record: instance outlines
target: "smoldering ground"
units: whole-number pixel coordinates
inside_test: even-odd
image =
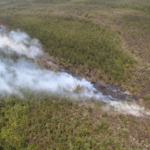
[[[5,29],[2,25],[0,28],[0,55],[1,53],[0,60],[0,91],[1,95],[6,94],[10,94],[14,93],[20,96],[24,96],[22,92],[18,89],[25,88],[31,91],[35,91],[39,92],[43,91],[49,93],[53,93],[62,96],[67,96],[73,99],[81,99],[79,98],[86,99],[93,98],[99,100],[101,100],[108,103],[108,99],[110,104],[116,110],[120,111],[134,115],[139,115],[145,113],[145,109],[139,106],[133,107],[134,106],[127,103],[123,104],[121,102],[113,101],[113,97],[109,95],[105,96],[101,93],[95,89],[91,83],[85,79],[78,79],[64,72],[55,72],[43,69],[36,63],[36,58],[43,55],[42,46],[37,39],[31,39],[29,35],[23,32],[19,31],[15,31],[5,32]]]

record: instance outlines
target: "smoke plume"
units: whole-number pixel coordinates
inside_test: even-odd
[[[81,80],[77,79],[70,75],[64,72],[56,72],[45,70],[41,68],[34,62],[27,58],[32,58],[36,60],[36,57],[43,54],[42,47],[38,40],[36,39],[32,39],[25,33],[18,30],[19,31],[12,31],[8,33],[2,34],[3,31],[1,27],[0,42],[0,52],[4,55],[1,55],[0,60],[0,81],[1,85],[0,90],[1,94],[4,93],[8,93],[8,94],[12,93],[21,94],[19,90],[19,87],[23,87],[27,88],[31,90],[51,92],[62,95],[67,95],[73,97],[89,98],[93,97],[100,100],[105,100],[106,96],[105,96],[100,93],[94,93],[98,91],[96,91],[92,84],[84,79]],[[75,90],[77,86],[83,87],[85,89],[81,92],[75,92]],[[14,60],[17,56],[17,61],[16,59]],[[12,58],[9,56],[13,56]]]
[[[5,32],[5,27],[0,26],[0,85],[1,83],[0,90],[0,94],[9,94],[14,93],[24,97],[23,93],[18,89],[22,88],[26,88],[31,91],[35,91],[39,92],[42,91],[50,93],[54,93],[54,94],[67,96],[75,99],[82,98],[87,98],[85,99],[93,98],[98,100],[102,100],[107,103],[107,99],[110,99],[110,106],[114,106],[115,110],[121,111],[122,112],[126,112],[131,114],[140,116],[142,110],[143,113],[144,109],[139,106],[129,106],[127,103],[125,104],[116,101],[112,101],[113,98],[109,95],[105,96],[94,88],[92,84],[88,81],[84,79],[78,79],[64,72],[55,72],[47,70],[42,69],[36,62],[36,58],[44,54],[42,48],[42,46],[37,39],[31,39],[29,35],[23,32],[19,31],[12,31],[8,33]],[[77,87],[83,90],[77,91]]]

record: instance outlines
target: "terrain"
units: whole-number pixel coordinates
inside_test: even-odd
[[[50,61],[62,68],[68,69],[92,82],[98,82],[102,84],[118,85],[123,89],[138,96],[139,100],[137,102],[140,106],[150,110],[150,0],[139,0],[41,0],[0,0],[0,24],[6,26],[8,30],[15,30],[19,29],[27,33],[33,38],[37,38],[42,44],[46,54],[45,61]],[[27,92],[23,98],[16,95],[1,96],[0,107],[0,145],[2,150],[37,149],[46,149],[57,150],[62,149],[66,150],[83,149],[90,150],[105,149],[146,149],[150,149],[149,141],[150,137],[150,119],[148,115],[133,115],[122,112],[117,112],[112,108],[107,109],[105,104],[94,99],[88,100],[81,100],[75,101],[71,98],[61,97],[51,94],[35,94]],[[38,59],[37,63],[43,68],[45,67],[45,63],[42,59]],[[56,71],[56,68],[45,68],[51,70]]]

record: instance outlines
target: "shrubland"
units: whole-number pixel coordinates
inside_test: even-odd
[[[10,30],[18,28],[26,32],[33,38],[38,38],[43,45],[45,52],[52,56],[54,62],[63,67],[68,68],[87,77],[92,81],[102,80],[114,84],[119,84],[124,88],[144,99],[146,108],[150,108],[150,76],[150,40],[150,2],[147,0],[131,0],[129,1],[121,0],[47,0],[0,0],[0,23],[7,26]],[[5,150],[35,149],[36,150],[44,149],[57,150],[62,149],[67,150],[84,149],[88,150],[107,149],[127,149],[149,149],[150,130],[149,126],[150,122],[149,118],[145,117],[136,117],[131,115],[119,114],[112,111],[103,111],[104,104],[96,100],[83,101],[81,100],[76,101],[65,97],[59,97],[49,94],[39,94],[27,93],[22,99],[16,95],[0,96],[0,149]]]
[[[58,63],[65,66],[71,68],[69,69],[74,69],[81,73],[92,74],[95,76],[95,80],[101,79],[103,76],[109,78],[110,81],[122,81],[120,80],[126,81],[130,75],[130,71],[125,71],[126,68],[132,67],[135,61],[121,46],[121,41],[118,32],[112,31],[109,27],[101,25],[91,23],[90,21],[82,20],[78,20],[71,17],[53,17],[49,16],[45,17],[40,16],[38,17],[30,17],[26,16],[22,17],[12,15],[14,16],[8,17],[10,18],[4,17],[3,19],[6,23],[15,28],[19,26],[20,29],[27,32],[33,37],[38,38],[43,45],[48,53],[56,58]]]
[[[57,150],[59,149],[64,150],[68,149],[73,150],[99,150],[97,149],[103,150],[112,149],[119,150],[123,149],[127,150],[134,149],[148,149],[149,145],[150,134],[150,130],[149,126],[150,120],[147,118],[140,119],[134,116],[121,114],[117,114],[112,111],[111,113],[103,110],[102,108],[105,104],[99,101],[95,100],[84,101],[84,104],[82,101],[72,100],[65,97],[60,97],[50,94],[44,94],[40,93],[34,94],[30,93],[26,93],[25,97],[21,98],[16,95],[12,94],[8,96],[1,96],[0,103],[0,146],[1,150],[16,150],[25,149],[29,150],[33,149],[38,150],[42,149]]]
[[[150,3],[146,0],[142,1],[136,0],[127,1],[123,0],[119,1],[115,0],[110,1],[108,0],[66,0],[62,1],[58,0],[57,1],[49,0],[42,1],[34,0],[20,0],[22,1],[14,0],[13,1],[7,0],[5,1],[1,0],[0,13],[0,22],[10,27],[10,29],[16,29],[18,28],[28,33],[33,37],[38,38],[43,45],[46,52],[52,57],[54,62],[63,67],[73,70],[77,73],[81,74],[89,80],[94,81],[102,80],[114,84],[118,84],[132,93],[136,93],[139,97],[146,100],[150,95],[149,91],[150,85],[149,73],[150,63],[149,41],[150,35],[150,22],[149,11]]]

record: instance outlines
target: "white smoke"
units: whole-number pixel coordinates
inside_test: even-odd
[[[32,90],[34,90],[41,91],[39,90],[61,94],[67,94],[65,93],[64,93],[64,89],[70,92],[74,91],[77,85],[83,86],[87,88],[83,93],[80,93],[80,96],[93,97],[93,96],[99,99],[104,99],[104,96],[101,94],[95,94],[93,93],[97,90],[93,88],[92,84],[84,79],[80,80],[77,79],[66,73],[56,73],[52,71],[43,70],[34,63],[30,62],[26,59],[25,58],[21,58],[16,61],[11,60],[7,58],[3,59],[2,57],[0,60],[0,81],[1,85],[0,87],[0,91],[5,91],[9,93],[18,93],[18,87],[27,87]]]
[[[102,100],[107,102],[107,99],[114,99],[110,95],[106,96],[96,90],[90,82],[84,79],[80,80],[64,72],[56,72],[45,70],[39,67],[35,62],[31,61],[27,58],[32,58],[36,60],[36,57],[43,54],[42,46],[37,39],[31,39],[29,35],[23,32],[19,31],[12,31],[8,33],[5,33],[5,28],[2,26],[0,26],[0,53],[6,54],[6,57],[0,56],[0,94],[8,93],[7,94],[15,93],[22,96],[22,94],[19,88],[28,88],[29,90],[51,92],[55,94],[68,96],[72,98],[87,98],[85,99],[93,98],[98,100]],[[138,116],[144,115],[145,111],[144,107],[141,107],[137,105],[130,105],[127,103],[123,103],[114,101],[110,101],[110,106],[114,107],[116,111],[127,113]],[[19,55],[18,60],[13,60],[8,54],[14,54]],[[75,90],[78,85],[85,88],[79,92],[75,92]],[[150,115],[148,111],[146,115]],[[24,56],[25,54],[26,58]]]
[[[106,111],[112,110],[116,112],[117,113],[127,114],[132,115],[139,117],[146,116],[150,116],[150,111],[145,109],[145,108],[144,106],[140,106],[134,102],[130,103],[125,102],[113,103],[110,102],[110,105],[105,106],[102,108]]]
[[[6,34],[1,34],[0,37],[0,52],[2,52],[6,54],[11,54],[15,53],[20,56],[17,60],[14,60],[9,57],[5,58],[1,57],[0,60],[0,84],[1,82],[0,91],[1,93],[5,92],[6,93],[15,93],[20,94],[19,87],[26,87],[31,90],[43,91],[56,93],[57,94],[66,95],[66,94],[72,97],[78,97],[89,98],[93,97],[100,100],[105,100],[106,96],[105,96],[100,93],[95,94],[97,91],[90,82],[89,82],[84,79],[80,80],[64,72],[59,72],[57,73],[55,72],[42,69],[34,62],[29,61],[28,59],[23,57],[23,55],[27,56],[28,58],[32,58],[37,59],[35,58],[43,53],[41,45],[37,39],[32,39],[25,33],[18,30],[19,31],[12,31]],[[84,87],[84,91],[77,93],[74,92],[75,88],[76,90],[77,85],[82,86]]]
[[[21,56],[22,55],[24,55],[30,58],[35,58],[37,55],[42,54],[42,47],[38,40],[36,39],[31,39],[28,34],[24,33],[25,32],[20,32],[20,30],[16,31],[12,31],[7,34],[2,35],[1,33],[0,38],[0,51],[2,51],[6,53],[11,53],[15,52]],[[0,31],[2,32],[2,28],[4,31],[4,27],[3,29],[2,27]]]

